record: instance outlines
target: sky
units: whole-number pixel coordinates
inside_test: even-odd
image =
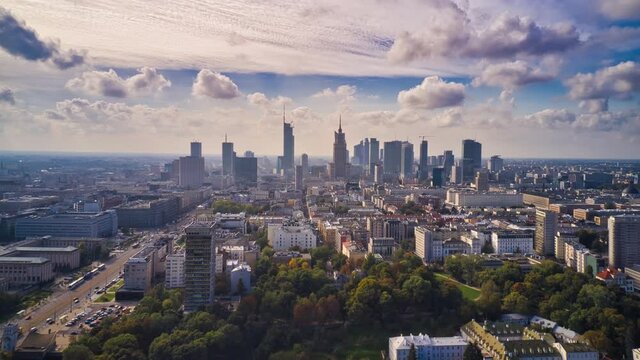
[[[333,134],[341,117],[349,149],[365,137],[374,137],[382,142],[394,140],[429,141],[429,151],[436,156],[449,148],[459,155],[462,139],[472,138],[483,143],[483,156],[562,158],[639,158],[640,139],[640,0],[360,0],[356,1],[194,0],[161,1],[117,0],[102,2],[83,0],[4,0],[0,5],[0,151],[32,151],[188,153],[190,141],[202,141],[204,154],[219,154],[225,133],[240,154],[249,149],[259,156],[282,154],[282,113],[294,126],[296,155],[326,156],[332,152]]]

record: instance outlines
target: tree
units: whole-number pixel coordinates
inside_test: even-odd
[[[295,324],[299,327],[303,328],[311,325],[316,317],[314,316],[315,310],[315,306],[312,301],[307,298],[301,298],[295,303],[293,310],[293,320]]]
[[[138,360],[136,359],[144,360],[145,356],[139,348],[138,342],[135,336],[126,332],[125,334],[121,334],[106,341],[102,347],[103,353],[109,360]]]
[[[464,354],[463,355],[463,360],[483,360],[483,356],[481,351],[475,344],[471,343],[466,347]]]
[[[495,283],[491,280],[484,282],[481,288],[481,293],[477,300],[478,307],[482,311],[484,315],[490,318],[496,318],[500,313],[501,306],[500,301],[500,293],[499,289]]]
[[[63,360],[90,360],[94,358],[94,355],[89,348],[83,345],[79,344],[72,344],[63,351]]]

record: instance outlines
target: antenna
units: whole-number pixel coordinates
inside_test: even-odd
[[[227,133],[225,133],[225,144],[227,141]]]
[[[341,114],[340,112],[339,119],[339,132],[342,132],[341,121]]]
[[[283,104],[283,123],[286,123],[285,116],[286,110],[285,108],[286,104],[284,102]]]

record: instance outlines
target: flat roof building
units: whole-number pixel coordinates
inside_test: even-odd
[[[86,237],[93,238],[114,236],[117,234],[118,218],[115,210],[109,210],[99,213],[62,213],[44,216],[34,215],[17,219],[15,231],[17,239],[24,239],[28,237],[46,236],[47,235],[58,237]]]

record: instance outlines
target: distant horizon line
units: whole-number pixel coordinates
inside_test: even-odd
[[[10,154],[41,155],[51,155],[53,154],[79,156],[101,155],[136,156],[147,156],[160,157],[169,156],[173,157],[178,156],[188,156],[188,153],[161,153],[135,152],[122,152],[76,151],[58,151],[36,150],[0,150],[0,155]],[[635,161],[640,161],[640,158],[635,158],[613,157],[609,158],[567,157],[531,157],[527,156],[523,157],[506,157],[502,155],[498,155],[503,159],[512,160],[596,160],[616,161],[614,160]],[[313,155],[306,153],[310,157],[323,158],[331,158],[333,155]],[[283,156],[280,154],[263,154],[255,158],[266,157],[274,157]],[[211,156],[222,157],[221,153],[205,153],[203,157]],[[494,155],[481,158],[488,159]],[[432,157],[437,155],[428,155]],[[298,157],[304,153],[301,153]]]

